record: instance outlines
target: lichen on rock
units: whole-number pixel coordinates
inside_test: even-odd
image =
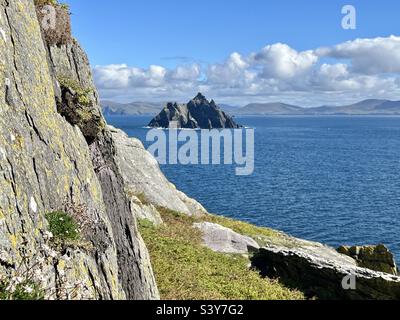
[[[395,275],[399,275],[393,254],[392,254],[384,244],[380,244],[375,246],[342,246],[337,249],[338,253],[344,254],[353,258],[356,260],[358,266],[371,269],[372,270],[383,272]]]
[[[11,278],[17,270],[30,270],[41,261],[34,275],[52,299],[157,299],[158,295],[146,248],[137,230],[135,221],[129,209],[129,203],[124,193],[123,181],[115,163],[112,138],[105,127],[96,136],[87,134],[85,122],[79,127],[58,113],[56,101],[63,99],[57,79],[57,75],[66,75],[85,88],[94,89],[89,94],[88,104],[93,112],[90,116],[81,118],[105,125],[100,111],[87,57],[76,41],[60,45],[51,45],[43,40],[33,0],[22,0],[8,1],[0,0],[0,81],[0,191],[0,278]],[[93,214],[97,227],[85,240],[90,243],[90,249],[77,246],[68,246],[58,250],[52,248],[48,238],[49,224],[46,218],[47,213],[63,209],[66,202],[82,205]],[[67,293],[70,287],[76,287],[77,294],[72,296]],[[72,97],[70,108],[76,102]]]

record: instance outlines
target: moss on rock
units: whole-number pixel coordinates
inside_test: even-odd
[[[93,93],[93,89],[89,88],[85,88],[78,82],[71,78],[60,76],[57,79],[61,88],[61,99],[57,103],[57,109],[60,114],[65,117],[67,121],[73,125],[77,125],[81,130],[88,142],[93,142],[97,137],[105,128],[106,124],[99,110],[94,103]]]

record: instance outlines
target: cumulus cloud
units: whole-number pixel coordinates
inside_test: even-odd
[[[286,44],[278,43],[273,45],[269,45],[265,47],[258,53],[252,55],[251,59],[254,64],[263,66],[263,71],[262,76],[268,78],[282,78],[284,79],[291,78],[297,75],[301,74],[309,69],[318,62],[318,57],[311,51],[298,52]]]
[[[339,59],[348,59],[351,63],[352,71],[355,72],[365,74],[394,73],[400,73],[400,37],[390,36],[391,37],[384,38],[380,37],[372,39],[358,39],[340,44],[331,48],[321,48],[315,51],[320,56],[327,56]]]
[[[386,38],[360,39],[339,44],[335,46],[303,51],[298,51],[283,43],[267,45],[258,52],[245,55],[235,52],[229,55],[225,61],[201,66],[196,63],[182,64],[173,69],[154,65],[145,69],[119,64],[94,67],[93,71],[96,84],[103,98],[121,100],[174,100],[185,101],[199,90],[221,102],[243,104],[264,101],[280,101],[310,105],[330,103],[334,101],[338,103],[367,98],[377,98],[400,99],[400,37],[391,36]]]
[[[125,64],[121,64],[119,65],[97,66],[94,69],[94,76],[96,83],[100,88],[111,89],[116,89],[120,88],[123,89],[131,87],[157,87],[163,84],[165,78],[168,70],[161,66],[152,65],[146,70],[134,67],[129,67]]]
[[[179,80],[186,81],[196,81],[199,77],[201,74],[201,69],[199,65],[197,64],[193,64],[191,65],[187,65],[179,66],[174,70],[172,70],[169,74],[169,78],[171,79],[181,81]]]

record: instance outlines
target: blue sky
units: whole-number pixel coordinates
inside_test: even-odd
[[[335,73],[339,68],[338,64],[347,64],[351,74],[346,81],[354,80],[357,75],[358,82],[368,83],[369,87],[355,89],[356,85],[345,88],[340,85],[315,93],[316,89],[305,90],[306,84],[298,84],[300,72],[272,72],[267,64],[268,72],[257,75],[258,83],[238,83],[248,76],[255,81],[251,73],[265,65],[250,63],[251,56],[262,52],[263,48],[280,43],[299,53],[326,47],[332,48],[349,40],[387,38],[391,35],[400,36],[398,17],[400,10],[400,2],[395,0],[368,1],[364,0],[353,1],[281,0],[220,0],[216,1],[150,0],[145,1],[127,0],[66,0],[71,7],[74,33],[88,53],[91,63],[95,69],[95,78],[103,98],[125,101],[134,100],[187,100],[197,90],[202,89],[226,103],[244,104],[250,102],[279,100],[287,102],[314,105],[331,102],[327,92],[337,91],[340,98],[349,101],[374,95],[381,97],[396,98],[392,92],[382,92],[383,84],[371,93],[371,76],[386,80],[390,77],[396,85],[397,69],[385,67],[385,72],[378,68],[375,74],[368,72],[360,79],[361,71],[359,67],[356,74],[351,69],[353,56],[336,52],[318,56],[318,61],[310,62],[314,73],[323,63],[336,66]],[[341,26],[342,15],[341,10],[345,4],[353,4],[357,11],[357,30],[344,30]],[[246,74],[241,74],[228,60],[234,52],[248,65],[238,65]],[[210,79],[219,75],[239,77],[234,84],[229,78],[225,86],[218,81],[211,83]],[[278,63],[270,52],[281,49],[288,54],[287,48],[272,48],[267,49],[268,59],[263,59],[264,64]],[[130,78],[120,84],[116,79],[118,74]],[[234,74],[229,74],[221,68],[225,64],[230,71],[234,70]],[[118,64],[119,68],[100,68]],[[216,73],[209,74],[214,64]],[[162,67],[166,70],[155,69],[150,66]],[[189,75],[193,78],[187,79],[181,74]],[[148,80],[148,85],[139,84],[141,79],[144,84]],[[341,79],[343,85],[344,75],[342,70]],[[387,49],[394,50],[390,44]],[[309,69],[307,64],[302,70]],[[177,73],[176,68],[183,68]],[[154,76],[158,79],[148,79]]]

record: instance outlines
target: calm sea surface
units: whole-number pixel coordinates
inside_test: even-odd
[[[234,166],[201,166],[165,165],[161,166],[164,173],[179,189],[199,201],[211,212],[278,229],[295,236],[335,246],[343,244],[374,244],[383,243],[389,246],[400,263],[400,117],[255,117],[237,118],[238,122],[248,127],[255,128],[255,172],[252,176],[240,177],[235,175]],[[116,117],[108,117],[109,123],[124,130],[131,136],[139,138],[148,146],[145,140],[147,129],[142,128],[150,121],[150,117]]]

